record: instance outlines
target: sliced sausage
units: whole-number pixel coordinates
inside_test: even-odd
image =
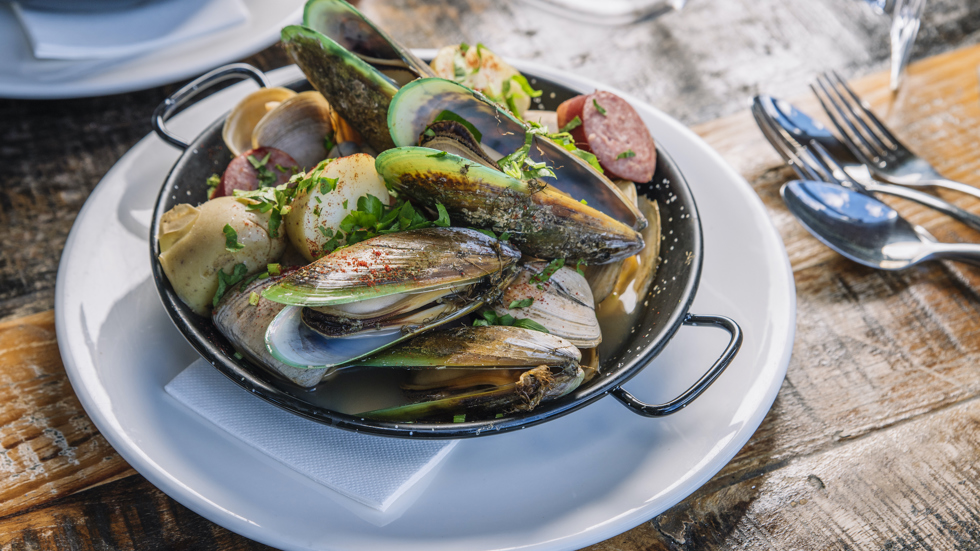
[[[579,148],[593,152],[609,177],[618,177],[644,184],[652,178],[656,165],[656,150],[653,138],[639,115],[625,99],[604,90],[591,94],[570,99],[558,107],[558,124],[563,127],[578,116],[583,123],[571,132]]]
[[[275,182],[266,182],[266,187],[280,185],[287,182],[295,172],[293,167],[298,167],[296,161],[289,155],[281,150],[269,147],[261,147],[244,152],[231,161],[222,176],[221,181],[211,198],[233,195],[234,190],[251,191],[259,188],[260,180],[260,172],[252,164],[248,158],[250,156],[260,162],[268,155],[268,159],[263,167],[271,172],[275,177]]]

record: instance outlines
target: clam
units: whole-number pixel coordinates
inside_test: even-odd
[[[596,304],[600,303],[613,292],[623,268],[624,260],[614,262],[601,265],[587,266],[584,271],[586,278],[591,288]],[[638,194],[634,182],[618,179],[613,182],[623,195],[624,199],[638,205]],[[659,231],[659,216],[643,232],[645,242],[649,244],[646,237],[652,226],[656,225]]]
[[[576,388],[584,378],[584,373],[578,364],[581,354],[570,342],[549,334],[516,327],[491,326],[487,327],[461,327],[446,331],[426,334],[362,361],[362,365],[414,369],[409,383],[402,387],[417,403],[363,413],[362,416],[380,420],[414,421],[451,419],[458,414],[471,418],[492,417],[518,411],[529,411],[542,402],[560,397]]]
[[[308,91],[293,96],[284,101],[262,118],[255,127],[252,134],[252,147],[272,147],[286,152],[301,166],[309,169],[328,156],[328,152],[325,148],[325,137],[334,135],[334,129],[331,119],[331,107],[322,95],[315,91]]]
[[[508,245],[473,230],[457,228],[428,228],[378,236],[341,249],[293,272],[263,292],[262,297],[287,305],[271,323],[265,335],[266,345],[277,360],[297,368],[329,368],[347,364],[425,331],[462,317],[498,295],[513,277],[519,253]]]
[[[588,281],[573,268],[563,266],[541,282],[537,281],[549,266],[546,262],[533,262],[525,264],[515,280],[504,291],[500,298],[490,305],[498,314],[530,319],[545,327],[551,334],[562,338],[581,348],[594,348],[602,341],[602,334],[595,312],[595,303]]]
[[[253,148],[252,141],[252,133],[255,127],[262,118],[285,100],[297,94],[288,88],[275,87],[273,88],[261,88],[253,92],[240,101],[231,111],[225,121],[222,132],[223,140],[233,155],[237,156],[246,151]]]
[[[420,138],[437,118],[445,117],[447,112],[471,125],[479,134],[476,138],[484,152],[495,161],[524,147],[529,128],[511,114],[477,92],[451,81],[435,78],[423,78],[405,85],[391,102],[388,112],[388,125],[393,143],[398,147],[418,145]],[[616,186],[586,161],[541,134],[534,133],[531,137],[530,158],[535,162],[543,162],[554,171],[555,177],[546,179],[547,186],[558,189],[577,201],[585,200],[589,207],[635,230],[640,230],[646,226],[646,220],[634,204],[626,200]]]
[[[348,3],[338,0],[315,0],[307,3],[304,15],[304,26],[286,26],[282,32],[282,41],[288,53],[301,68],[313,86],[325,96],[333,107],[353,126],[376,151],[383,151],[394,146],[387,128],[386,115],[391,99],[403,84],[418,77],[434,75],[428,66],[373,25]]]

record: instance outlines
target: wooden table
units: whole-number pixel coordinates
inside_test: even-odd
[[[854,2],[835,0],[804,2],[695,0],[683,13],[619,30],[572,29],[510,4],[362,2],[362,8],[407,44],[423,47],[456,40],[481,41],[500,52],[574,70],[636,93],[690,124],[750,182],[765,202],[790,254],[798,291],[798,331],[788,376],[768,417],[739,455],[704,487],[669,511],[590,550],[715,549],[980,549],[980,365],[980,270],[951,263],[932,263],[896,274],[871,271],[842,259],[808,236],[780,204],[777,188],[793,175],[763,141],[744,108],[747,97],[759,90],[799,97],[798,105],[817,112],[804,87],[817,70],[834,67],[850,75],[884,67],[886,25]],[[176,85],[118,96],[54,102],[0,101],[0,346],[0,549],[266,549],[204,520],[158,491],[119,457],[91,423],[72,392],[59,357],[51,312],[57,262],[72,220],[100,176],[149,129],[149,113]],[[980,187],[980,47],[971,45],[980,33],[980,7],[970,0],[932,0],[917,50],[918,57],[958,48],[912,65],[906,86],[896,98],[887,93],[887,76],[878,72],[853,83],[907,142],[948,176]],[[894,202],[905,215],[947,241],[978,240],[971,230],[913,204]],[[288,62],[275,46],[247,60],[268,70]],[[943,197],[980,214],[980,201],[943,192]],[[819,57],[799,43],[818,44]]]

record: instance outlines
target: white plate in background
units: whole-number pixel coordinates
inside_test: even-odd
[[[34,58],[27,37],[7,3],[0,3],[0,98],[51,99],[105,95],[145,89],[196,76],[216,67],[251,55],[277,42],[284,26],[301,22],[305,0],[243,0],[249,12],[249,18],[246,23],[216,33],[212,36],[200,37],[147,54],[123,59],[93,60],[39,60]]]
[[[258,453],[184,408],[165,393],[163,386],[197,356],[164,312],[150,274],[148,236],[151,211],[160,187],[180,153],[152,135],[143,139],[108,172],[77,217],[59,268],[55,310],[59,345],[68,375],[82,404],[104,436],[134,468],[174,499],[218,524],[263,543],[285,549],[493,550],[510,549],[576,549],[619,534],[668,509],[705,483],[733,457],[761,423],[785,376],[795,329],[795,289],[785,249],[756,193],[714,151],[677,121],[623,93],[688,179],[698,206],[704,230],[704,261],[701,284],[690,312],[731,316],[744,328],[741,351],[719,380],[689,407],[662,420],[637,417],[610,396],[573,413],[521,431],[464,440],[437,470],[382,515],[361,509]],[[682,327],[651,365],[625,385],[634,395],[653,404],[673,397],[688,387],[717,357],[728,340],[727,332],[704,327]],[[248,81],[215,94],[175,117],[169,125],[178,136],[193,137],[256,86]],[[520,70],[550,78],[585,93],[602,85],[527,63],[514,63]],[[294,66],[269,73],[273,84],[289,82],[301,74]]]

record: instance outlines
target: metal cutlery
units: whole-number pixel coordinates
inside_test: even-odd
[[[767,96],[756,96],[752,102],[751,111],[764,135],[777,151],[803,179],[828,181],[862,193],[881,193],[901,197],[935,209],[963,223],[980,232],[980,216],[967,211],[933,195],[911,188],[875,181],[866,167],[858,161],[844,145],[818,122],[810,118],[790,104]],[[845,161],[839,164],[837,160],[843,157]]]
[[[921,15],[924,9],[926,0],[895,0],[893,7],[893,19],[890,31],[891,49],[890,89],[894,92],[898,90],[901,83],[903,71],[909,60],[912,48],[921,24]]]
[[[967,194],[980,199],[980,189],[942,177],[928,162],[916,155],[895,137],[874,114],[869,107],[844,81],[835,71],[822,75],[811,87],[822,106],[839,132],[842,141],[861,162],[867,166],[875,177],[894,184],[916,187],[928,186],[945,188]]]
[[[811,234],[832,249],[850,259],[869,267],[886,270],[900,270],[928,260],[945,259],[980,264],[980,245],[937,242],[926,230],[905,220],[894,209],[872,197],[838,185],[823,182],[794,180],[784,185],[780,193],[788,209]]]

